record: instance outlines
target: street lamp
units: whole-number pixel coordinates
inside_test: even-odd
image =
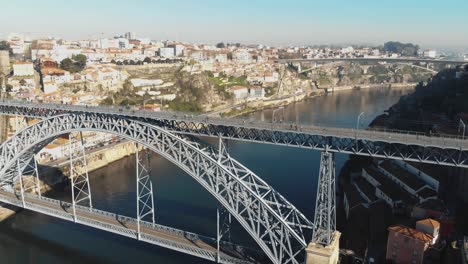
[[[359,130],[359,125],[360,119],[364,113],[365,112],[361,112],[358,116],[356,126],[356,130]]]
[[[284,107],[282,106],[277,109],[273,110],[272,116],[273,122],[276,122],[275,115],[277,111],[282,110],[283,110],[282,113],[282,117],[284,120]]]
[[[459,129],[458,129],[460,133],[460,128],[463,127],[462,139],[464,139],[465,135],[465,132],[466,126],[462,119],[460,117],[459,124]]]

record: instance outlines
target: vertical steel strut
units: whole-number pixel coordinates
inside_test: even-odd
[[[230,231],[231,223],[231,214],[227,211],[225,207],[218,203],[217,212],[217,235],[216,240],[217,238],[217,263],[220,263],[220,242],[222,238],[226,235],[229,242],[231,239]],[[228,149],[226,142],[224,142],[221,136],[219,136],[218,147],[218,163],[223,164],[223,158],[229,158]]]
[[[140,221],[148,215],[151,215],[152,221],[154,227],[155,221],[154,200],[153,193],[153,189],[151,179],[151,170],[150,155],[148,151],[145,153],[139,153],[138,143],[135,143],[136,153],[136,184],[137,206],[137,238],[140,239]]]
[[[70,169],[71,190],[72,196],[72,200],[74,220],[76,223],[76,205],[82,203],[83,205],[87,205],[92,209],[92,202],[91,191],[89,181],[88,170],[85,150],[82,133],[80,132],[75,135],[71,133],[69,135],[69,147]]]
[[[325,245],[329,245],[333,239],[333,235],[336,230],[336,212],[335,189],[335,167],[334,154],[330,152],[327,149],[321,153],[321,160],[318,183],[314,222],[315,224],[313,229],[312,242],[315,243]]]

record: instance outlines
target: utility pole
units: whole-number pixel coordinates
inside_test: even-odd
[[[364,113],[365,112],[361,112],[358,117],[357,120],[356,126],[356,130],[359,130],[359,125],[360,127],[359,122],[360,124],[360,119]]]
[[[462,138],[463,140],[465,138],[465,134],[466,126],[462,119],[460,117],[459,124],[459,129],[458,129],[460,133],[460,128],[462,128]]]

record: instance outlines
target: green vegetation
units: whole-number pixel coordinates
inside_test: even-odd
[[[239,109],[233,109],[230,111],[226,113],[221,114],[222,117],[229,117],[236,116],[247,113],[257,110],[255,108],[248,106],[246,106]]]
[[[11,50],[10,44],[6,41],[0,41],[0,50],[8,50],[10,55],[14,54],[13,53],[12,48]]]
[[[270,97],[274,95],[276,91],[275,87],[265,87],[265,97]]]
[[[390,72],[389,71],[387,67],[383,65],[378,64],[376,65],[370,66],[367,71],[367,74],[374,75],[386,75]]]
[[[409,43],[403,43],[392,41],[384,43],[383,51],[390,53],[396,53],[400,54],[404,56],[416,56],[418,52],[420,46]]]
[[[180,99],[181,98],[176,98],[176,99],[170,102],[169,104],[169,108],[176,111],[187,112],[197,113],[202,111],[202,109],[198,102],[185,102]]]
[[[101,102],[100,104],[103,105],[113,105],[114,101],[112,97],[110,96],[109,96],[102,101]]]
[[[86,66],[87,58],[85,55],[79,54],[77,55],[73,55],[71,59],[67,58],[61,61],[60,63],[60,67],[64,70],[71,72],[69,73],[74,73],[82,71]]]

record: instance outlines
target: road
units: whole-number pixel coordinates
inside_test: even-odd
[[[177,248],[181,251],[196,256],[213,260],[217,253],[216,247],[204,240],[209,240],[213,243],[212,238],[207,238],[203,239],[198,235],[159,225],[151,225],[151,223],[143,222],[140,227],[141,240],[168,248],[173,249]],[[137,222],[135,219],[81,206],[76,207],[76,222],[82,224],[109,231],[130,237],[137,238],[138,231]],[[72,204],[47,198],[41,198],[29,194],[25,194],[25,199],[26,209],[73,221],[73,209]],[[240,259],[245,258],[242,252],[237,252],[232,249],[237,247],[231,246],[222,247],[220,255],[224,263],[252,263],[249,261]],[[8,191],[0,190],[0,201],[10,204],[22,206],[21,196]],[[150,238],[156,238],[157,241],[152,243]]]

